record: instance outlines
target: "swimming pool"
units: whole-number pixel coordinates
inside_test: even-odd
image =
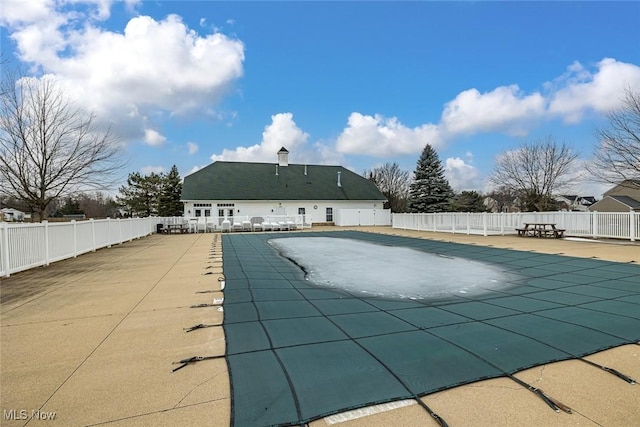
[[[484,379],[510,375],[522,369],[554,361],[571,359],[640,340],[640,267],[629,264],[359,232],[239,234],[223,236],[225,288],[224,311],[226,354],[232,385],[232,425],[293,425],[354,408],[401,399],[413,399],[433,392]],[[345,240],[419,252],[431,263],[454,259],[465,264],[475,262],[487,267],[488,280],[466,293],[473,284],[423,296],[389,292],[386,285],[381,292],[338,286],[326,275],[310,280],[315,266],[297,256],[296,239],[319,239],[337,254],[344,253]],[[401,271],[386,269],[373,275],[383,283],[391,276],[419,278],[429,272],[413,276],[416,266],[410,264]],[[360,270],[356,261],[338,257],[325,264],[334,269]],[[454,273],[438,280],[441,285],[469,273],[467,267],[449,267]],[[292,241],[287,250],[268,243],[280,239]],[[385,249],[375,263],[385,265]],[[358,278],[356,274],[345,279],[348,283]],[[303,250],[308,250],[308,242],[301,241]]]

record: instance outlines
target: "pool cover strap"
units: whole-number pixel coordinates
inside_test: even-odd
[[[223,324],[205,324],[199,323],[201,324],[194,325],[190,327],[182,329],[186,332],[191,332],[198,329],[208,328],[213,327],[220,326]]]
[[[223,235],[224,311],[225,353],[231,381],[232,426],[297,425],[329,415],[366,406],[404,399],[420,400],[421,396],[460,385],[491,378],[508,377],[533,392],[555,410],[571,411],[568,407],[512,375],[519,371],[550,362],[580,358],[595,352],[640,340],[640,267],[635,265],[376,234],[346,231],[321,233],[270,233]],[[423,300],[377,298],[369,293],[353,294],[337,288],[318,286],[306,280],[302,269],[283,257],[267,242],[271,239],[315,236],[349,238],[390,246],[401,246],[453,258],[460,258],[488,263],[504,272],[508,278],[501,287],[473,295],[454,294]],[[625,379],[617,370],[598,366],[599,368]],[[437,421],[442,419],[421,404]]]
[[[188,358],[175,362],[172,363],[175,365],[180,365],[172,370],[172,372],[175,372],[187,366],[192,363],[200,362],[200,361],[217,359],[224,358],[224,355],[219,355],[217,356],[195,356]]]
[[[636,380],[622,373],[615,369],[604,366],[583,358],[580,359],[580,360],[590,365],[601,369],[604,371],[614,375],[627,382],[630,384],[636,384]]]

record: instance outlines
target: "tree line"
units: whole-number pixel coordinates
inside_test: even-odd
[[[431,212],[481,212],[486,211],[482,195],[475,191],[462,191],[458,193],[454,192],[444,174],[444,169],[436,152],[431,145],[427,144],[423,150],[412,177],[409,172],[401,169],[397,162],[385,164],[372,170],[365,170],[363,176],[374,182],[383,195],[387,198],[386,207],[395,213],[410,212],[414,213]]]
[[[553,194],[568,185],[572,171],[572,167],[578,156],[567,144],[558,144],[551,136],[543,139],[527,143],[515,150],[501,153],[498,157],[489,181],[494,186],[494,190],[485,195],[468,190],[455,193],[445,176],[445,171],[435,150],[428,143],[424,148],[412,176],[406,171],[401,170],[397,163],[387,163],[370,171],[365,171],[364,176],[373,181],[388,200],[388,207],[394,212],[426,213],[439,212],[484,212],[492,209],[483,202],[486,196],[490,197],[503,206],[510,204],[516,199],[522,211],[546,211],[556,209],[556,203]]]
[[[0,85],[0,207],[12,207],[32,214],[32,219],[38,221],[63,212],[93,209],[106,215],[121,214],[128,216],[182,215],[178,189],[181,185],[175,165],[169,173],[144,175],[131,173],[115,202],[105,195],[121,178],[126,162],[123,158],[123,144],[110,128],[99,125],[95,114],[81,109],[51,76],[37,78],[4,71]],[[579,156],[571,147],[549,138],[530,142],[518,148],[501,154],[490,177],[498,198],[503,195],[518,197],[522,210],[546,210],[553,204],[552,195],[565,185]],[[478,211],[482,209],[479,194],[470,190],[455,194],[444,176],[442,165],[434,149],[428,144],[422,152],[413,175],[401,170],[395,162],[365,172],[366,177],[373,180],[387,198],[392,212]],[[606,125],[597,130],[595,152],[584,169],[601,182],[616,184],[626,180],[640,180],[640,91],[627,87],[621,108],[608,114]]]
[[[145,176],[137,172],[129,174],[126,185],[120,187],[116,202],[126,217],[146,217],[153,216],[170,217],[183,215],[183,205],[181,201],[182,183],[177,167],[174,165],[168,173],[151,173]]]

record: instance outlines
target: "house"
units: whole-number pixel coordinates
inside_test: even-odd
[[[184,204],[184,216],[190,218],[217,217],[218,221],[240,217],[256,222],[259,218],[276,217],[294,217],[304,224],[333,223],[339,211],[347,209],[370,210],[381,210],[386,200],[373,182],[341,166],[288,164],[288,152],[283,146],[278,153],[278,163],[261,163],[217,161],[198,171],[185,177],[181,200]]]
[[[576,211],[587,212],[590,206],[597,202],[594,196],[564,195],[555,196],[555,200],[558,204],[558,209],[565,211]]]
[[[589,211],[608,212],[626,212],[633,211],[640,212],[640,180],[626,180],[604,193],[604,197],[599,201],[589,207]]]
[[[507,194],[492,194],[484,198],[483,203],[489,212],[496,213],[501,213],[520,212],[519,199],[515,196]]]
[[[26,217],[25,213],[16,209],[10,208],[4,208],[0,210],[0,212],[2,221],[10,222],[23,221]]]

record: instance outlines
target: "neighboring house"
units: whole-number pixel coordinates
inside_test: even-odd
[[[181,200],[184,204],[184,216],[189,218],[212,217],[232,219],[233,217],[266,218],[270,216],[300,216],[305,224],[322,223],[333,223],[339,209],[381,210],[386,200],[373,182],[340,166],[288,164],[288,151],[283,147],[278,153],[278,163],[257,163],[217,161],[198,171],[185,177]]]
[[[503,212],[507,213],[514,212],[520,212],[519,204],[519,200],[517,197],[506,195],[498,195],[494,197],[490,196],[484,197],[483,203],[487,208],[489,212],[494,213],[498,213]]]
[[[578,211],[585,212],[589,211],[589,207],[595,203],[596,203],[595,197],[591,196],[565,195],[560,195],[555,197],[555,201],[559,204],[559,209],[569,211]]]
[[[626,180],[604,193],[603,199],[595,203],[589,207],[589,211],[608,212],[629,212],[630,210],[640,212],[640,180]]]
[[[21,211],[11,208],[4,208],[0,210],[2,214],[2,220],[7,222],[24,221],[25,217],[25,213]]]

